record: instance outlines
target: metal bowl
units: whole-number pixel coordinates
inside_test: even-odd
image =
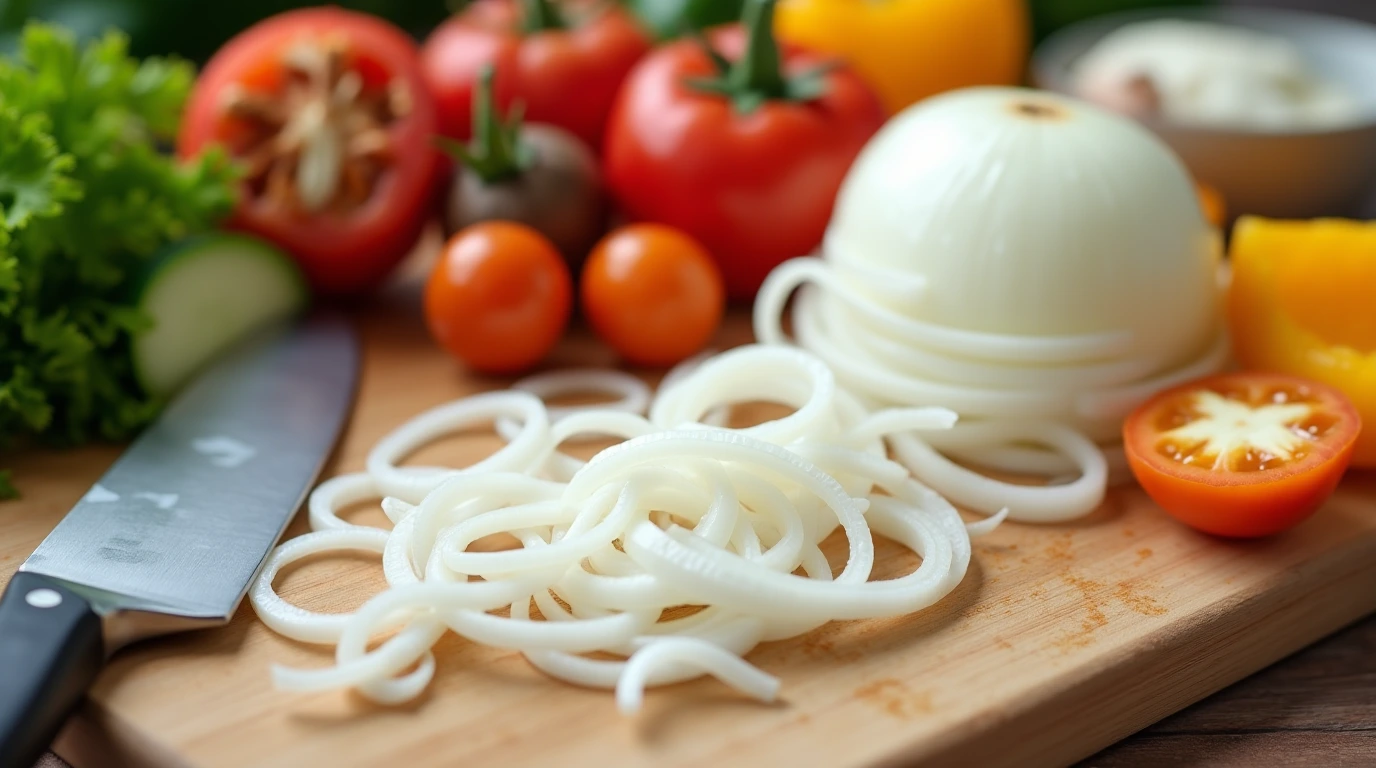
[[[1323,15],[1265,9],[1233,8],[1182,9],[1178,8],[1125,13],[1096,18],[1061,30],[1039,46],[1032,61],[1032,78],[1039,87],[1074,96],[1073,67],[1076,61],[1108,33],[1128,23],[1165,18],[1218,22],[1282,36],[1295,43],[1319,75],[1345,86],[1360,100],[1367,116],[1363,123],[1342,129],[1275,132],[1185,126],[1158,119],[1142,121],[1178,152],[1195,177],[1216,187],[1224,195],[1231,214],[1255,214],[1280,218],[1306,218],[1327,215],[1354,215],[1376,179],[1376,26]]]

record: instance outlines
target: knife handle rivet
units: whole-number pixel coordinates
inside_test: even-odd
[[[32,590],[25,595],[25,601],[31,606],[36,608],[45,609],[57,607],[62,603],[63,599],[61,594],[53,589],[42,588]]]

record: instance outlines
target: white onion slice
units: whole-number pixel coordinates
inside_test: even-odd
[[[917,475],[926,479],[936,492],[955,502],[986,514],[994,514],[1007,507],[1010,519],[1023,522],[1058,522],[1082,517],[1096,509],[1103,501],[1107,486],[1107,464],[1099,447],[1072,429],[1054,423],[1001,422],[963,425],[967,435],[983,444],[1034,441],[1054,448],[1076,463],[1080,471],[1078,479],[1064,485],[1030,486],[996,480],[955,464],[914,434],[895,434],[888,437],[897,457]]]
[[[437,407],[418,416],[381,440],[368,455],[366,466],[383,493],[416,504],[447,479],[460,472],[524,471],[542,461],[550,449],[548,443],[549,421],[545,407],[538,398],[523,392],[506,391],[482,394]],[[396,465],[406,456],[449,433],[484,425],[504,417],[517,419],[522,425],[520,433],[497,453],[463,470],[449,470],[442,468],[403,468]]]
[[[630,657],[617,683],[616,696],[618,707],[623,714],[633,714],[639,711],[643,701],[645,684],[657,670],[665,667],[688,666],[699,668],[710,673],[725,683],[747,695],[764,702],[772,702],[778,694],[780,683],[778,678],[764,673],[737,656],[709,642],[700,639],[684,637],[658,640],[645,646]]]
[[[1114,419],[1121,421],[1137,406],[1155,393],[1218,371],[1226,364],[1230,348],[1228,336],[1220,331],[1206,350],[1195,359],[1178,368],[1133,384],[1081,395],[1077,403],[1077,409],[1080,415],[1093,419]]]
[[[943,354],[908,345],[879,333],[851,333],[846,340],[860,346],[870,358],[884,361],[898,372],[909,376],[929,378],[946,383],[994,389],[1062,389],[1081,390],[1087,388],[1120,385],[1137,381],[1155,372],[1161,365],[1158,359],[1132,357],[1103,361],[1045,364],[986,362],[950,354]],[[819,300],[816,305],[827,327],[837,327],[856,322],[850,309],[842,303]]]
[[[306,692],[349,687],[380,703],[397,703],[419,695],[434,675],[433,645],[448,631],[477,643],[518,650],[536,667],[568,683],[616,689],[625,709],[636,709],[646,687],[713,674],[757,699],[775,697],[779,682],[740,658],[761,642],[797,636],[833,620],[898,614],[923,609],[948,594],[965,575],[971,556],[970,536],[989,531],[1002,517],[966,526],[952,506],[885,454],[884,440],[916,430],[965,434],[952,412],[939,407],[873,410],[814,355],[791,347],[745,347],[685,368],[646,406],[623,375],[542,376],[523,386],[545,396],[601,389],[621,397],[616,408],[581,405],[551,414],[536,395],[517,391],[482,394],[432,409],[381,440],[368,457],[366,472],[329,480],[311,496],[310,517],[314,532],[275,549],[251,593],[251,604],[271,629],[300,640],[336,644],[335,665],[318,670],[273,669],[277,686]],[[271,585],[283,566],[308,555],[352,549],[379,552],[388,587],[352,614],[319,614],[290,605]],[[506,442],[493,455],[464,469],[400,466],[408,455],[446,434],[492,423]],[[757,399],[776,401],[796,409],[786,416],[741,430],[711,425],[735,403]],[[873,581],[874,534],[890,538],[922,558],[911,574]],[[348,523],[337,516],[341,508],[370,500],[380,503],[391,530]],[[584,462],[560,450],[564,443],[596,436],[622,440]],[[838,528],[847,537],[846,561],[836,574],[819,545]],[[507,537],[513,548],[482,546],[493,537]],[[686,607],[698,611],[681,619],[660,619]],[[594,651],[615,659],[584,657]]]
[[[545,401],[577,394],[610,394],[616,396],[616,400],[588,405],[547,407],[550,421],[557,421],[569,415],[592,410],[609,411],[622,411],[639,415],[645,414],[651,402],[651,389],[641,379],[623,372],[604,369],[567,369],[533,375],[519,380],[512,385],[512,389],[527,392]]]
[[[327,552],[348,551],[382,552],[388,541],[387,532],[362,526],[314,532],[293,538],[275,549],[269,556],[249,593],[250,602],[264,622],[277,633],[301,642],[320,644],[337,643],[350,618],[349,614],[329,614],[310,611],[288,603],[276,593],[273,583],[283,567],[310,556]]]
[[[883,332],[910,345],[955,355],[1004,362],[1045,363],[1112,359],[1131,346],[1131,335],[1126,333],[1102,333],[1073,336],[1039,337],[1018,336],[959,330],[904,317],[871,301],[831,274],[827,263],[818,258],[806,257],[785,262],[768,276],[756,297],[753,315],[757,340],[766,344],[782,344],[786,342],[781,323],[784,306],[790,295],[806,282],[830,292]]]
[[[574,655],[547,651],[527,651],[524,655],[537,668],[553,677],[573,684],[587,687],[611,689],[616,687],[626,668],[626,661],[597,660]],[[761,641],[762,624],[759,620],[746,617],[737,617],[731,621],[718,620],[711,625],[675,626],[673,631],[713,644],[730,653],[743,657]],[[681,665],[671,665],[649,671],[644,685],[666,685],[698,678],[707,673],[704,669]],[[657,626],[678,625],[685,623],[681,620],[665,623]],[[646,636],[644,640],[652,643],[656,638]]]
[[[831,371],[815,357],[789,347],[749,345],[731,350],[701,364],[685,380],[692,385],[673,388],[655,401],[650,413],[650,421],[662,429],[673,429],[681,425],[700,423],[704,416],[721,406],[753,400],[773,401],[796,407],[796,411],[790,415],[742,430],[752,436],[782,444],[831,427],[824,420],[833,418],[833,401],[835,394],[835,378]],[[766,364],[772,369],[772,376],[762,377],[756,374]]]
[[[380,499],[382,494],[372,476],[367,473],[353,473],[335,477],[321,484],[310,495],[308,503],[308,517],[311,528],[315,531],[346,529],[356,527],[338,517],[338,512],[345,507],[365,501]]]

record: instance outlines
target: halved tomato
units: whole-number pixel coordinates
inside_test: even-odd
[[[245,174],[240,204],[231,224],[277,243],[295,256],[318,293],[352,294],[370,290],[415,246],[429,213],[440,158],[430,143],[438,125],[435,106],[423,80],[418,47],[403,31],[376,17],[328,6],[285,12],[262,21],[234,37],[210,60],[197,82],[185,113],[177,151],[183,156],[195,155],[211,144],[221,145],[242,164]]]
[[[1316,511],[1333,492],[1351,460],[1361,421],[1355,408],[1343,394],[1332,387],[1296,377],[1272,374],[1238,373],[1210,377],[1163,392],[1142,405],[1124,423],[1124,441],[1130,467],[1143,488],[1166,512],[1198,530],[1229,537],[1263,537],[1292,527]]]

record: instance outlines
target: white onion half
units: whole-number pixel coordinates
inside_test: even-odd
[[[1178,159],[1153,134],[1129,120],[1054,94],[1007,88],[974,88],[933,97],[894,117],[861,153],[844,182],[819,257],[797,258],[776,268],[761,288],[754,307],[755,336],[764,344],[795,344],[818,356],[834,373],[838,384],[871,407],[945,407],[961,415],[961,428],[931,438],[918,427],[890,437],[891,449],[918,475],[956,502],[989,514],[1006,507],[1012,520],[1048,523],[1087,515],[1101,502],[1111,474],[1096,442],[1113,454],[1127,413],[1156,392],[1222,368],[1228,351],[1220,310],[1220,237],[1202,216],[1193,182]],[[998,481],[957,464],[956,460],[985,469],[1034,475],[1052,481],[1045,488]],[[784,313],[792,296],[792,340],[784,334]]]

